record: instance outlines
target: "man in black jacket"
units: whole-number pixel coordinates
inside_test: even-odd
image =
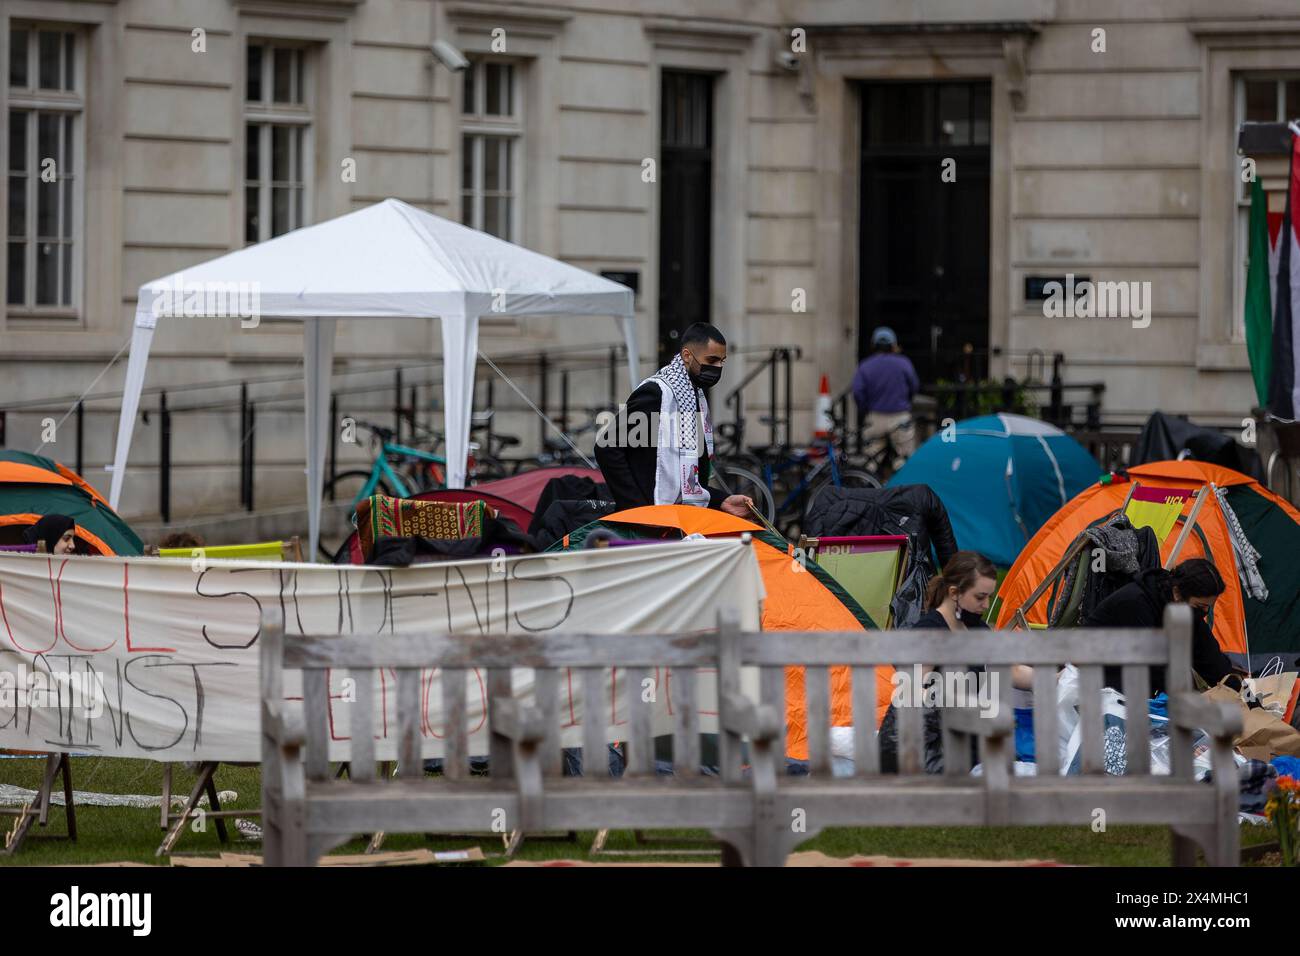
[[[595,453],[606,484],[619,510],[647,505],[683,503],[719,509],[739,517],[751,517],[753,501],[745,495],[730,495],[709,487],[712,446],[712,426],[704,391],[718,383],[727,354],[725,338],[716,327],[698,322],[683,332],[681,350],[674,360],[635,389],[614,421],[607,420],[597,438]]]
[[[1224,582],[1213,564],[1201,557],[1184,561],[1171,571],[1157,568],[1140,571],[1134,581],[1120,588],[1100,603],[1082,623],[1086,627],[1137,628],[1159,628],[1163,626],[1164,608],[1171,603],[1186,603],[1192,608],[1194,621],[1192,648],[1192,669],[1211,687],[1226,677],[1235,677],[1231,663],[1214,638],[1206,616],[1217,598],[1225,589]],[[1152,667],[1150,672],[1152,695],[1166,689],[1165,668]],[[1120,668],[1114,667],[1105,670],[1105,681],[1110,687],[1122,688]]]

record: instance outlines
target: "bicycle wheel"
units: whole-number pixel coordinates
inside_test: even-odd
[[[860,488],[869,488],[878,489],[882,487],[881,482],[869,472],[857,469],[847,469],[840,472],[840,487],[849,489]],[[808,495],[804,511],[805,518],[826,488],[835,486],[832,477],[828,475],[812,489]]]
[[[769,523],[773,521],[775,514],[775,502],[770,490],[759,476],[748,470],[734,465],[724,464],[717,469],[721,477],[731,494],[746,495],[752,499],[757,509]]]
[[[324,527],[318,545],[318,552],[326,560],[331,562],[351,532],[351,518],[354,512],[354,502],[370,478],[370,471],[353,470],[337,474],[332,481],[326,481],[324,491],[324,501],[327,511],[331,504],[344,516],[342,525],[344,532],[341,536],[337,534],[326,534]],[[392,492],[385,480],[380,479],[371,493],[392,496]]]

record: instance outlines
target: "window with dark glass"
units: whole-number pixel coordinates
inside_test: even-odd
[[[7,175],[6,305],[48,314],[69,314],[76,306],[78,267],[75,232],[81,198],[79,173],[81,120],[85,105],[78,79],[79,39],[75,31],[12,22],[9,34],[8,140]]]

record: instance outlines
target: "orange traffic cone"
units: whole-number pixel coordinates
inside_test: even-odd
[[[833,424],[831,416],[831,400],[827,375],[823,374],[820,380],[820,386],[815,413],[815,438],[820,439],[829,439]]]

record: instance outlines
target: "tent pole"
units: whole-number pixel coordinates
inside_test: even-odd
[[[326,418],[330,404],[331,379],[337,318],[319,320],[304,326],[304,416],[307,455],[306,470],[309,537],[308,560],[316,561],[320,539],[323,490],[323,473],[326,449],[326,429],[334,427]]]
[[[1192,508],[1176,541],[1169,555],[1164,564],[1166,570],[1172,569],[1176,560],[1190,535],[1193,528],[1197,521],[1200,512],[1211,489],[1211,485],[1204,485],[1198,493]]]

